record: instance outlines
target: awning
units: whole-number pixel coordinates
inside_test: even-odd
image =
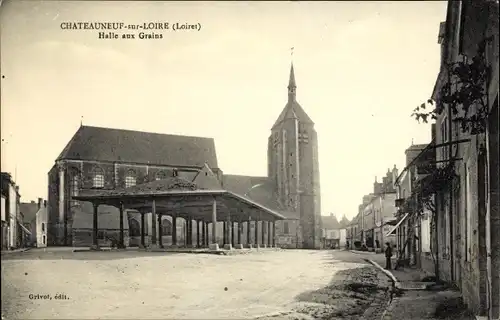
[[[406,219],[408,217],[409,213],[406,213],[400,221],[385,235],[386,237],[392,235],[395,231]]]
[[[25,232],[29,235],[33,234],[23,225],[23,224],[18,221],[18,223]]]

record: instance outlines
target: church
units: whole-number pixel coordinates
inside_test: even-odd
[[[213,138],[183,136],[88,126],[81,126],[63,149],[48,174],[48,245],[85,246],[90,245],[92,234],[92,205],[84,201],[78,201],[72,198],[84,192],[124,189],[172,177],[183,179],[204,189],[228,190],[282,215],[287,219],[276,222],[274,233],[276,245],[285,248],[319,249],[321,241],[321,205],[317,134],[314,128],[314,123],[297,101],[294,67],[292,63],[289,78],[287,103],[272,127],[268,142],[268,176],[249,176],[226,174],[218,166],[215,144]],[[110,206],[100,206],[99,211],[99,223],[98,240],[108,246],[119,230],[119,210]],[[127,246],[137,246],[141,229],[150,235],[155,219],[138,219],[139,212],[127,211],[125,227],[125,242]],[[185,239],[185,224],[169,222],[170,217],[165,217],[161,225],[163,236],[172,236],[172,225],[176,226],[176,234]],[[260,233],[266,232],[264,224]]]

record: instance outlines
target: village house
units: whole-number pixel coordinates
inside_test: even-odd
[[[30,232],[23,224],[23,219],[20,207],[20,200],[21,196],[19,192],[19,186],[17,186],[10,173],[2,172],[1,175],[1,189],[2,197],[4,200],[4,217],[2,216],[3,221],[2,236],[2,250],[9,250],[21,248],[25,246],[25,239],[27,239]]]
[[[432,172],[418,182],[421,188],[431,190],[435,207],[435,224],[431,224],[432,234],[432,254],[436,259],[435,269],[439,278],[454,284],[460,289],[466,303],[477,315],[495,319],[500,318],[500,231],[499,141],[498,79],[498,1],[448,1],[446,21],[440,24],[438,42],[441,46],[441,68],[434,87],[432,98],[437,108],[433,144],[428,147],[435,149],[436,165]],[[476,72],[480,71],[482,62],[490,69],[484,82],[485,93],[480,99],[483,109],[476,99],[472,106],[472,114],[477,114],[481,110],[485,110],[485,122],[475,122],[481,128],[473,133],[470,128],[462,127],[459,117],[464,115],[463,111],[455,112],[442,94],[448,94],[442,89],[451,84],[451,93],[464,88],[464,83],[457,83],[458,77],[452,73],[449,64],[456,63],[469,66],[473,61],[479,66]],[[421,206],[423,201],[428,195],[421,195],[421,201],[416,200],[416,207]],[[459,106],[471,103],[467,100],[459,100]],[[404,180],[398,185],[403,186]]]
[[[415,265],[431,273],[434,272],[433,258],[431,256],[431,222],[433,212],[427,207],[417,208],[417,202],[419,198],[423,196],[426,191],[419,187],[421,182],[432,172],[432,169],[435,165],[435,150],[432,143],[428,144],[411,145],[405,152],[406,156],[406,166],[395,180],[396,199],[395,204],[398,208],[397,213],[398,222],[389,234],[396,236],[397,252],[398,262],[402,265]],[[431,206],[434,206],[434,198],[430,197]]]
[[[438,161],[446,161],[442,166],[450,166],[456,178],[437,194],[438,233],[439,273],[442,278],[457,284],[461,291],[467,304],[479,315],[491,314],[493,319],[498,319],[500,312],[500,240],[498,231],[500,227],[498,200],[499,185],[498,174],[498,125],[498,2],[484,1],[449,1],[447,16],[440,37],[440,43],[442,47],[442,67],[436,82],[433,98],[442,109],[436,120],[436,142],[444,146],[436,150]],[[479,54],[478,45],[482,40],[486,41],[485,59],[491,68],[492,73],[486,84],[488,89],[485,96],[489,113],[489,121],[485,133],[473,134],[461,130],[458,122],[452,121],[455,116],[449,106],[440,104],[440,90],[451,78],[447,63],[462,61],[470,61]]]
[[[353,250],[361,247],[361,241],[360,232],[358,232],[359,228],[358,220],[359,218],[359,213],[347,224],[346,229],[346,242],[347,248]]]
[[[47,212],[47,201],[43,199],[43,205],[42,203],[42,199],[39,199],[38,204],[38,210],[36,214],[35,222],[35,226],[36,242],[36,247],[47,247],[47,221],[48,217]]]
[[[396,192],[394,188],[394,181],[397,174],[397,169],[395,165],[393,170],[388,169],[385,177],[382,178],[382,182],[378,182],[376,177],[373,186],[373,193],[363,197],[363,203],[360,207],[360,215],[362,235],[362,241],[370,251],[382,252],[385,242],[395,244],[395,236],[390,233],[396,219],[395,215],[396,211],[395,202],[396,196]]]
[[[31,232],[25,236],[27,237],[24,239],[26,246],[31,247],[36,246],[36,214],[40,208],[41,202],[41,198],[38,199],[38,205],[35,201],[27,202],[28,203],[22,202],[20,204],[20,212],[22,216],[23,225]]]
[[[1,197],[1,249],[5,251],[8,247],[9,231],[9,220],[7,219],[8,215],[6,209],[7,198],[2,192]]]
[[[336,216],[332,213],[328,216],[322,216],[322,247],[326,249],[330,249],[339,248],[345,249],[347,244],[348,238],[348,232],[350,232],[350,222],[344,214],[339,222]]]

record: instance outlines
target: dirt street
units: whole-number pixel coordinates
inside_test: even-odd
[[[325,318],[312,309],[319,310],[314,306],[327,304],[358,311],[360,305],[366,304],[372,292],[354,289],[350,294],[342,293],[341,287],[354,278],[359,282],[375,283],[375,271],[362,261],[360,256],[344,251],[323,251],[289,250],[229,256],[138,252],[76,252],[38,249],[2,258],[2,315],[7,319],[75,319],[115,319],[148,318],[203,319],[284,318],[290,316],[294,318]]]

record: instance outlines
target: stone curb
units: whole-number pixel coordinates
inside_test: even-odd
[[[400,298],[398,297],[394,297],[390,293],[389,300],[385,309],[382,313],[380,319],[383,320],[391,320],[392,318],[392,311],[397,304]],[[374,266],[387,276],[391,281],[392,283],[392,288],[390,288],[390,290],[394,290],[398,285],[399,283],[396,277],[389,271],[383,268],[376,262],[370,259],[363,259]]]
[[[386,276],[390,278],[393,283],[393,286],[396,286],[399,282],[395,276],[389,271],[383,268],[376,262],[370,259],[363,259],[373,265],[386,275]]]
[[[389,304],[382,314],[380,319],[383,320],[392,320],[392,312],[394,308],[398,303],[400,299],[399,297],[394,297],[390,302]]]
[[[392,301],[391,300],[391,295],[390,293],[393,288],[389,287],[384,294],[378,294],[371,303],[370,305],[359,319],[360,320],[370,320],[381,317],[385,315],[386,311],[390,306]],[[377,269],[382,270],[379,265],[375,262],[369,259],[363,259],[368,262],[377,268]],[[383,281],[379,279],[379,287]],[[394,283],[391,278],[392,286],[394,286]],[[387,275],[384,271],[384,275],[388,276]]]
[[[353,250],[348,250],[351,252],[357,254],[378,254],[375,252],[365,251]]]

